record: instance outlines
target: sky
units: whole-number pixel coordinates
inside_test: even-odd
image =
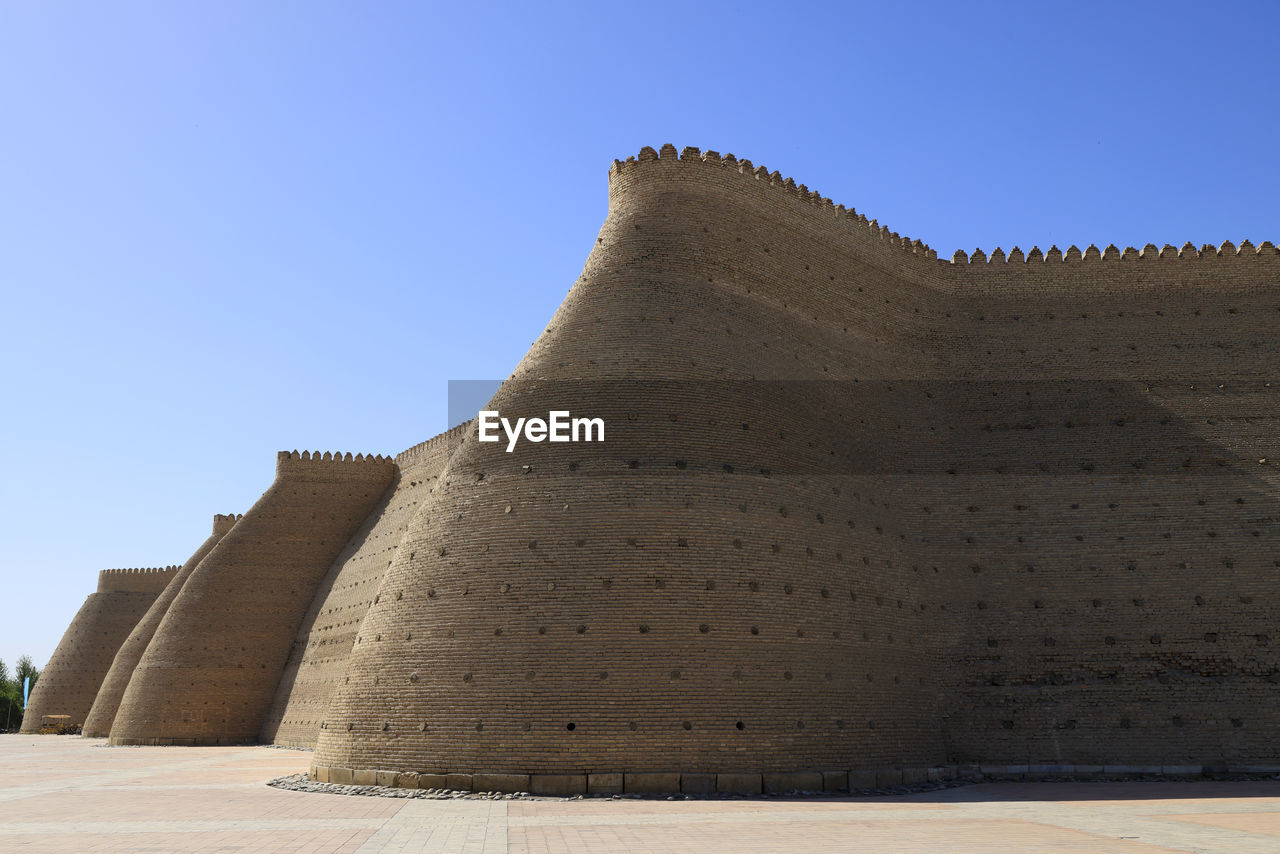
[[[449,381],[507,377],[576,280],[606,213],[608,164],[666,142],[732,153],[767,166],[938,250],[1062,246],[1280,241],[1279,3],[486,3],[195,0],[109,3],[0,0],[0,448],[0,659],[46,662],[101,569],[181,564],[209,534],[213,513],[245,512],[272,481],[276,451],[312,449],[394,454],[447,428]]]

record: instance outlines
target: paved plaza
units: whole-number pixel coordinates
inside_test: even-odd
[[[1280,850],[1280,781],[1253,782],[985,784],[896,797],[683,801],[618,799],[414,800],[305,793],[269,788],[265,780],[306,770],[311,753],[260,747],[107,747],[104,740],[73,737],[0,735],[0,852],[305,852],[309,854],[364,854],[370,852],[458,852],[530,854],[565,852],[816,852],[895,852],[899,854],[1006,854],[1012,852],[1151,854],[1158,852],[1212,852],[1216,854],[1274,854]]]

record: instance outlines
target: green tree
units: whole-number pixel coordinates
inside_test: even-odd
[[[17,728],[21,721],[20,691],[10,678],[7,665],[0,659],[0,731],[9,731]]]
[[[30,686],[34,686],[40,672],[34,665],[30,657],[25,654],[18,660],[14,676],[10,677],[7,665],[0,659],[0,731],[17,731],[21,725],[23,717],[23,708],[22,699],[24,679],[30,677]]]
[[[22,655],[17,661],[15,673],[15,679],[21,691],[22,681],[29,677],[30,681],[29,689],[33,689],[40,674],[40,670],[35,667],[29,655]]]

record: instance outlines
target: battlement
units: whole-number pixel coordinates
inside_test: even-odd
[[[859,231],[891,247],[925,259],[937,260],[937,252],[920,240],[901,235],[843,204],[839,204],[789,177],[783,177],[778,171],[755,165],[748,159],[740,159],[731,153],[722,155],[713,150],[701,151],[698,147],[686,146],[678,154],[674,144],[663,144],[659,152],[648,146],[641,148],[639,155],[622,160],[615,160],[608,173],[611,184],[619,176],[643,169],[653,163],[701,164],[726,174],[737,172],[745,179],[762,182],[803,203],[829,211],[833,218],[849,223]]]
[[[159,593],[177,573],[180,567],[175,565],[156,568],[134,568],[106,569],[99,572],[98,592],[138,592]]]
[[[949,261],[938,259],[937,252],[924,242],[901,235],[849,207],[839,204],[789,177],[735,156],[689,146],[677,151],[674,145],[664,144],[659,151],[647,146],[636,156],[614,161],[608,172],[611,190],[616,179],[661,164],[701,165],[725,174],[733,172],[767,184],[805,204],[830,211],[833,218],[851,223],[861,232],[891,247],[936,262],[938,269],[950,271],[969,270],[1023,270],[1034,264],[1036,270],[1071,269],[1097,263],[1101,272],[1111,263],[1175,264],[1193,260],[1205,262],[1267,262],[1267,271],[1272,266],[1280,267],[1280,250],[1269,239],[1256,245],[1246,239],[1238,245],[1226,240],[1218,246],[1203,244],[1198,248],[1189,242],[1178,248],[1168,244],[1160,248],[1150,242],[1140,249],[1131,246],[1121,249],[1112,243],[1103,250],[1092,244],[1083,251],[1073,244],[1065,252],[1054,245],[1044,252],[1037,246],[1025,253],[1017,245],[1007,252],[998,247],[989,253],[977,248],[971,253],[957,249]]]
[[[1054,245],[1045,253],[1036,246],[1025,255],[1016,245],[1006,254],[999,246],[989,254],[978,248],[971,254],[957,249],[949,263],[953,265],[1036,264],[1106,262],[1159,262],[1214,259],[1219,258],[1273,258],[1280,256],[1280,252],[1270,240],[1256,246],[1246,239],[1237,246],[1230,241],[1224,241],[1218,248],[1206,243],[1197,248],[1188,241],[1180,249],[1166,243],[1162,249],[1149,242],[1140,250],[1130,246],[1121,251],[1114,243],[1102,250],[1092,244],[1083,252],[1073,244],[1064,252]]]
[[[357,479],[390,477],[395,468],[395,463],[390,456],[367,454],[355,454],[339,452],[297,451],[278,452],[276,471],[278,477],[327,480],[334,479]]]
[[[443,447],[450,447],[462,440],[460,438],[476,420],[473,418],[427,440],[410,447],[395,456],[394,460],[397,466],[403,467],[429,453],[438,450]]]
[[[221,536],[226,534],[243,516],[243,514],[215,514],[213,521],[213,526],[212,533],[216,536]]]
[[[390,456],[357,454],[353,456],[350,452],[316,452],[294,450],[278,452],[278,460],[296,460],[318,462],[353,463],[361,463],[365,462],[376,463],[385,463],[391,461]]]

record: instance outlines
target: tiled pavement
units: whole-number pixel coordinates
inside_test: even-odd
[[[713,854],[717,852],[889,852],[942,854],[1035,853],[1155,854],[1159,852],[1280,853],[1280,782],[988,784],[902,797],[691,801],[641,800],[405,800],[288,792],[262,785],[269,778],[306,770],[310,753],[264,748],[108,748],[102,740],[4,735],[0,737],[0,852],[242,852],[306,852],[310,854],[386,852],[511,852],[517,854],[590,851]]]

